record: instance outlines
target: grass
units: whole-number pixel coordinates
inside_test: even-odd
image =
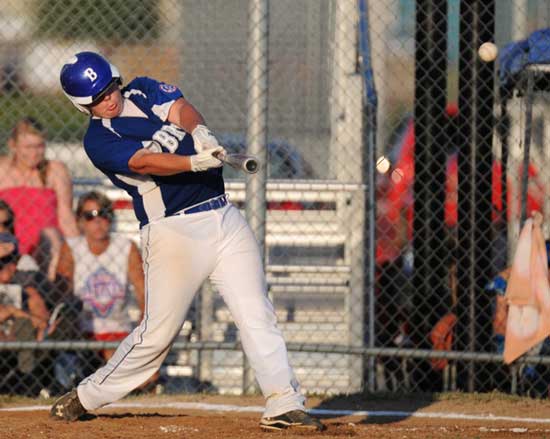
[[[4,116],[0,120],[0,147],[5,148],[8,136],[16,122],[23,117],[29,116],[34,118],[46,128],[49,140],[59,142],[71,142],[80,141],[84,134],[87,124],[87,117],[75,109],[68,99],[59,94],[42,96],[14,90],[2,93],[0,97],[0,107],[3,111]]]
[[[0,407],[19,405],[46,405],[53,402],[53,398],[45,399],[41,399],[33,397],[29,397],[12,395],[0,395]]]
[[[493,392],[483,393],[476,393],[454,392],[436,393],[431,396],[434,401],[472,402],[481,403],[495,401],[505,401],[514,402],[527,401],[532,399],[524,396],[515,395],[494,391]]]

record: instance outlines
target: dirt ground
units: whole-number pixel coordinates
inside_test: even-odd
[[[263,400],[258,397],[240,397],[197,395],[177,395],[154,397],[126,398],[122,403],[142,404],[142,407],[127,407],[105,408],[88,415],[81,421],[70,423],[50,420],[46,409],[18,411],[0,411],[0,439],[42,438],[68,439],[127,438],[139,439],[156,438],[195,438],[199,439],[258,438],[374,438],[378,439],[421,438],[550,438],[550,402],[495,394],[484,395],[448,394],[435,397],[372,398],[361,395],[326,398],[308,398],[308,408],[331,410],[374,411],[374,416],[347,416],[333,414],[321,416],[328,429],[321,433],[310,433],[289,431],[269,433],[261,431],[258,426],[260,412],[238,412],[177,409],[161,407],[165,404],[177,402],[217,404],[245,406],[263,406]],[[0,398],[0,409],[47,405],[52,401]],[[394,411],[411,412],[425,417],[406,416],[403,412],[399,417],[380,416],[382,411]],[[480,416],[484,419],[458,419],[459,415]],[[490,417],[514,416],[515,420],[495,420]],[[548,422],[533,422],[534,418]]]

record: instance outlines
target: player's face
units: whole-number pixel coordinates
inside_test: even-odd
[[[24,133],[19,134],[16,139],[10,142],[10,147],[14,155],[17,164],[30,168],[36,168],[40,162],[44,160],[45,154],[45,146],[46,148],[45,140],[42,136],[32,133]]]
[[[111,226],[111,219],[107,211],[103,210],[97,202],[93,200],[88,200],[83,205],[82,213],[79,219],[85,237],[90,241],[100,241],[108,239]]]
[[[93,115],[102,118],[112,119],[118,116],[122,112],[123,106],[123,99],[118,84],[114,83],[110,88],[103,96],[101,99],[89,107]]]

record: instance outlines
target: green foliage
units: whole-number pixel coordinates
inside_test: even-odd
[[[45,127],[48,133],[48,140],[58,142],[81,142],[88,123],[88,117],[78,112],[68,100],[63,95],[50,95],[38,96],[30,94],[15,92],[17,93],[7,93],[0,95],[0,106],[3,110],[3,116],[0,120],[0,152],[3,152],[9,135],[16,122],[23,117],[28,116],[33,117]]]
[[[49,38],[94,39],[98,40],[133,41],[151,40],[157,38],[159,31],[158,27],[159,15],[156,1],[151,0],[43,0],[38,2],[37,21],[37,30],[40,37]]]

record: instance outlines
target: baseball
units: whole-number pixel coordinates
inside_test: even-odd
[[[498,48],[494,43],[490,42],[485,42],[480,46],[478,50],[478,54],[482,61],[487,62],[491,62],[495,60],[498,54]]]

